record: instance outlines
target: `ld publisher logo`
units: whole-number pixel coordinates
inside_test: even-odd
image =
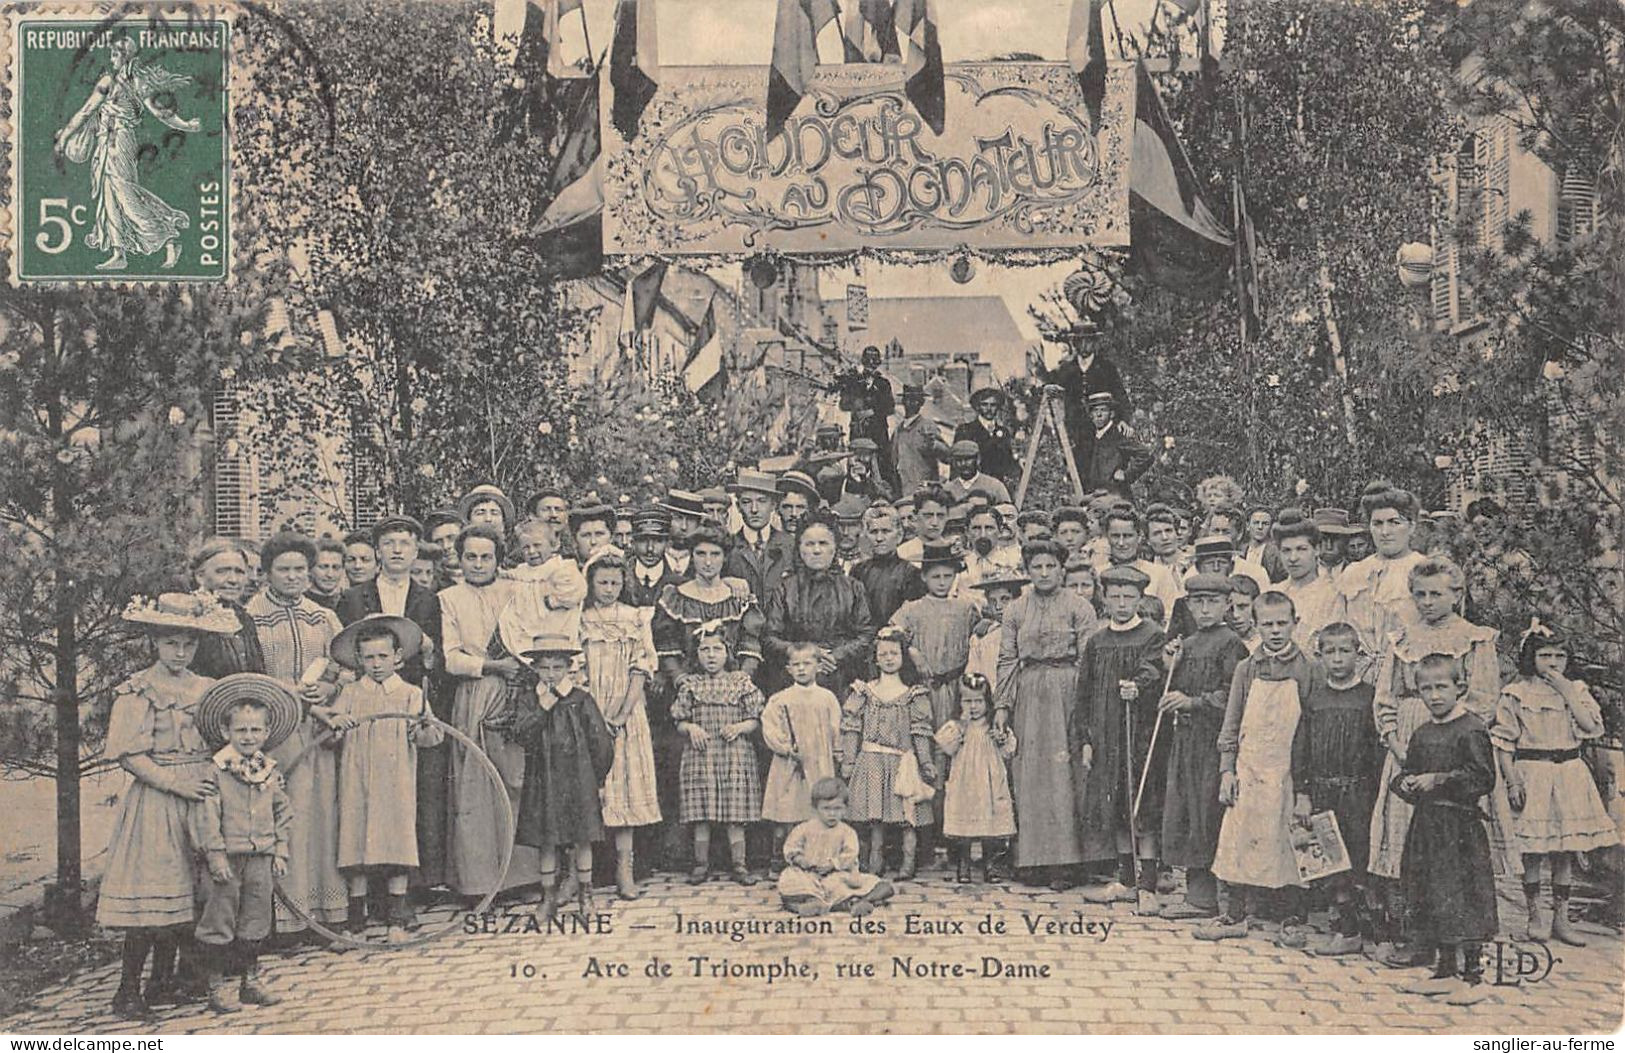
[[[1485,974],[1495,986],[1507,986],[1512,987],[1543,982],[1549,977],[1555,965],[1563,960],[1553,955],[1549,946],[1536,942],[1522,943],[1507,941],[1493,941],[1483,945],[1483,958]]]

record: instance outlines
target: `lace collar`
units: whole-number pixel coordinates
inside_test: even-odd
[[[232,775],[243,782],[252,785],[260,785],[266,783],[272,776],[277,763],[260,750],[249,756],[245,756],[238,751],[234,745],[228,743],[213,755],[213,761],[217,768]]]
[[[1458,614],[1452,614],[1438,624],[1430,625],[1415,617],[1405,621],[1393,636],[1393,650],[1398,659],[1408,662],[1415,662],[1432,653],[1443,653],[1460,659],[1478,645],[1493,644],[1499,632],[1489,627],[1476,625]]]
[[[538,704],[544,712],[549,711],[574,690],[575,686],[571,677],[567,675],[556,684],[550,687],[538,682],[536,689]]]

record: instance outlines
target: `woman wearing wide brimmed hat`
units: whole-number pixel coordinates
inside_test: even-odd
[[[125,1019],[145,1016],[148,1002],[171,1005],[179,1000],[173,972],[177,950],[194,921],[196,877],[188,818],[191,804],[215,793],[208,748],[196,725],[196,708],[213,681],[189,671],[201,638],[234,634],[240,627],[236,615],[209,593],[166,593],[154,599],[135,598],[122,614],[125,621],[145,629],[153,645],[156,661],[115,688],[105,753],[133,776],[123,796],[108,844],[108,859],[97,910],[99,924],[126,930],[121,981],[114,1000],[114,1012]],[[153,974],[144,999],[139,982],[149,949],[155,952]]]

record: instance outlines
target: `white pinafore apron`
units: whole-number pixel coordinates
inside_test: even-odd
[[[1236,773],[1238,788],[1237,801],[1224,814],[1212,872],[1223,882],[1275,889],[1300,884],[1289,835],[1294,797],[1290,766],[1292,744],[1301,712],[1297,680],[1289,679],[1274,681],[1255,679],[1250,686],[1240,729]]]

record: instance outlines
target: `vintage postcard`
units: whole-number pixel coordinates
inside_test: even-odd
[[[1479,0],[230,0],[0,4],[0,1027],[15,1043],[248,1036],[927,1034],[1270,1036],[1498,1036],[1496,1051],[1612,1049],[1625,980],[1622,454],[1621,16],[1613,4]]]

